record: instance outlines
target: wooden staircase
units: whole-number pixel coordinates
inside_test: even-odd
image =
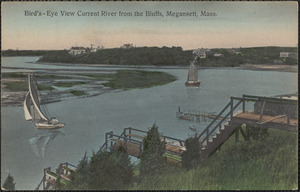
[[[205,140],[205,143],[204,141],[200,150],[201,157],[203,160],[207,158],[208,158],[208,156],[218,149],[230,136],[234,133],[236,126],[232,126],[230,125],[230,121],[228,121],[228,124],[221,127],[217,133],[209,138],[208,140],[208,144]]]
[[[241,114],[247,114],[245,110],[246,106],[245,102],[255,102],[259,101],[275,103],[281,103],[297,105],[297,101],[293,101],[284,99],[263,97],[247,95],[243,95],[241,98],[237,97],[231,97],[231,100],[215,118],[204,130],[198,137],[201,147],[200,152],[202,160],[206,159],[220,147],[243,123],[249,123],[250,125],[263,127],[268,128],[268,126],[263,126],[269,122],[274,121],[276,124],[275,120],[281,119],[286,116],[286,115],[278,115],[273,117],[266,121],[261,122],[263,115],[263,107],[262,107],[259,120],[253,119],[249,121],[245,119],[237,120],[238,118],[237,116]],[[289,130],[290,127],[299,129],[297,125],[292,124],[290,119],[288,115],[287,116],[287,123],[277,122],[278,126],[283,126],[288,127],[283,130]],[[238,112],[237,108],[242,105],[242,110]],[[242,134],[244,134],[240,128]]]
[[[200,154],[202,160],[206,159],[207,158],[220,146],[228,139],[235,130],[235,128],[239,125],[233,125],[230,121],[230,120],[233,116],[234,111],[235,111],[240,104],[243,103],[243,100],[240,100],[236,103],[234,103],[234,98],[231,98],[231,100],[215,118],[204,130],[198,137],[199,141],[201,145]],[[244,109],[244,103],[243,105],[243,111]],[[220,119],[220,117],[224,117]],[[216,121],[219,120],[219,122]]]

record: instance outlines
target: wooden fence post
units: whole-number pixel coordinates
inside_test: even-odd
[[[231,96],[230,107],[230,119],[232,119],[233,115],[233,99]]]
[[[235,142],[237,143],[239,140],[239,133],[240,127],[237,127],[235,133]]]
[[[243,95],[243,101],[242,108],[242,112],[245,113],[245,99]]]

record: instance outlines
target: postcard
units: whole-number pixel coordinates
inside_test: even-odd
[[[55,2],[33,1],[19,2],[1,1],[1,189],[6,190],[292,190],[298,189],[298,80],[298,4],[293,1],[257,1],[253,2],[235,1],[230,2],[214,1],[161,1]]]

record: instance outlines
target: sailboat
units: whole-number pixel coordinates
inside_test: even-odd
[[[59,122],[55,117],[48,118],[42,111],[41,109],[40,100],[37,87],[37,83],[34,74],[29,73],[28,76],[29,91],[26,95],[24,102],[24,108],[25,118],[27,121],[31,120],[37,129],[56,129],[64,127],[64,124]]]
[[[192,63],[191,61],[188,71],[188,75],[186,83],[185,81],[185,86],[190,87],[199,87],[200,85],[200,81],[198,79],[198,70],[196,66],[195,67],[195,63],[197,58],[197,56]]]

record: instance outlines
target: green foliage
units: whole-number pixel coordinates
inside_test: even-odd
[[[165,47],[161,48],[155,47],[139,47],[141,48],[123,49],[122,48],[106,49],[100,50],[94,53],[90,53],[79,55],[74,56],[65,51],[50,52],[44,55],[39,61],[42,62],[74,63],[99,64],[106,64],[129,65],[187,65],[192,56],[192,51],[183,51],[181,47]]]
[[[250,127],[248,125],[246,130],[248,131],[248,132],[250,139],[258,140],[262,140],[267,138],[269,136],[268,129],[264,128],[254,127]]]
[[[26,91],[30,90],[28,88],[28,82],[26,81],[8,81],[3,83],[5,84],[3,85],[6,85],[6,89],[10,90],[11,91]],[[37,86],[39,91],[45,90],[49,90],[50,91],[54,89],[54,88],[48,85],[42,84],[38,84]]]
[[[189,138],[185,140],[186,151],[183,152],[182,157],[182,166],[187,169],[190,169],[195,167],[199,164],[200,160],[200,147],[201,147],[198,137],[197,139],[197,135],[194,136]]]
[[[89,171],[90,181],[89,181],[91,189],[99,190],[100,189],[110,189],[119,190],[128,188],[133,174],[133,170],[128,155],[119,151],[114,152],[102,152],[98,154],[93,155],[90,164]]]
[[[76,96],[80,96],[85,95],[85,92],[84,91],[76,90],[70,90],[70,94],[71,93]]]
[[[169,74],[162,72],[141,71],[127,70],[120,70],[115,74],[111,74],[111,78],[109,82],[102,84],[105,86],[116,89],[127,89],[140,88],[144,88],[158,85],[162,85],[176,80],[177,79],[173,76]]]
[[[5,190],[15,190],[15,187],[14,178],[9,174],[5,180],[3,184],[4,185],[2,185]]]
[[[28,76],[24,74],[19,72],[14,72],[12,73],[3,73],[1,74],[2,78],[24,78]]]
[[[1,52],[1,56],[42,56],[46,54],[46,53],[53,52],[57,52],[55,51],[51,51],[39,50],[35,51],[31,50],[13,50],[9,49],[11,50],[5,50]]]
[[[38,79],[71,79],[72,77],[63,76],[57,75],[47,75],[43,74],[41,75],[36,75],[34,76]]]
[[[115,190],[128,189],[129,185],[130,185],[133,173],[133,169],[129,159],[128,155],[119,151],[114,152],[103,152],[93,153],[90,162],[85,157],[81,160],[79,164],[76,172],[72,174],[71,182],[61,189],[76,190]]]
[[[7,86],[5,88],[11,91],[28,91],[28,82],[26,81],[10,81],[6,82],[2,82]]]
[[[147,177],[156,176],[163,172],[163,168],[165,167],[165,160],[164,156],[165,152],[165,145],[166,145],[164,141],[161,141],[160,133],[158,132],[158,128],[155,123],[153,125],[147,133],[147,135],[144,139],[144,146],[143,153],[141,158],[140,173],[140,178],[146,180],[147,180]]]

